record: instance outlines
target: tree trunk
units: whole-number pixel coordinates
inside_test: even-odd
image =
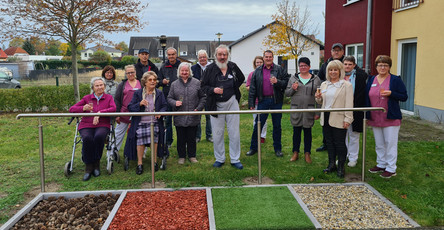
[[[297,61],[298,63],[298,58],[295,58],[295,74],[299,73],[298,72],[298,64]]]
[[[78,75],[77,55],[77,47],[76,45],[72,43],[71,45],[71,49],[72,53],[71,52],[72,65],[72,69],[73,85],[75,102],[78,103],[76,102],[80,101]]]

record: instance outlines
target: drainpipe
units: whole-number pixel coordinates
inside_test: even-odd
[[[366,39],[365,61],[365,70],[369,75],[371,71],[370,65],[370,61],[371,43],[371,32],[372,14],[372,0],[368,0],[367,19]]]

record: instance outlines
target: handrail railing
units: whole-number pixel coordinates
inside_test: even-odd
[[[362,181],[364,181],[365,171],[366,125],[366,111],[385,111],[385,109],[381,107],[364,107],[360,108],[348,108],[326,109],[293,109],[271,110],[248,110],[226,111],[198,111],[176,112],[145,112],[105,113],[40,113],[18,114],[15,119],[26,118],[39,118],[39,143],[40,165],[41,192],[45,192],[44,154],[43,141],[43,126],[41,122],[41,118],[48,117],[81,117],[100,116],[104,117],[127,116],[142,116],[157,115],[166,116],[170,115],[174,116],[189,115],[201,115],[224,114],[253,114],[276,113],[289,113],[312,112],[333,112],[356,111],[363,111],[364,113],[362,150],[363,154],[362,161]],[[261,166],[260,129],[261,126],[259,118],[258,120],[258,157],[258,183],[262,184]],[[154,158],[154,154],[151,154],[151,168],[152,178],[151,185],[153,189],[155,187]],[[153,138],[153,130],[151,133],[151,138]],[[152,148],[152,153],[154,152]]]

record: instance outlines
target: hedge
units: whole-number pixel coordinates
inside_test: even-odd
[[[47,61],[41,61],[35,62],[35,67],[37,70],[50,69],[71,69],[72,64],[72,60],[49,60]],[[102,69],[107,65],[111,65],[117,69],[122,69],[127,65],[131,64],[135,64],[135,62],[121,61],[114,61],[114,60],[110,62],[106,62],[84,61],[78,61],[78,65],[79,63],[85,67],[92,66],[98,66],[102,68]]]
[[[0,89],[0,110],[6,112],[50,112],[54,111],[61,112],[65,112],[75,103],[73,85],[66,85],[64,86],[44,86],[28,87],[20,89]],[[81,84],[79,88],[81,97],[90,93],[90,89],[89,84]]]

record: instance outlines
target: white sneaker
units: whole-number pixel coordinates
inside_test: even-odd
[[[178,163],[178,164],[183,165],[185,162],[185,158],[179,158]]]
[[[357,163],[357,161],[350,161],[348,164],[349,167],[355,167]]]

